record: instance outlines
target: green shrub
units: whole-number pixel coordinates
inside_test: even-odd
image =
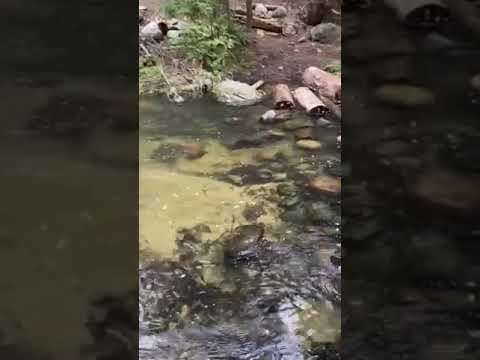
[[[194,20],[204,19],[211,18],[215,17],[218,7],[218,1],[214,0],[170,0],[165,4],[164,10],[167,15],[171,17],[185,17]]]
[[[176,17],[185,17],[191,20],[192,24],[182,31],[181,36],[173,41],[174,46],[181,51],[191,60],[199,61],[205,69],[216,74],[224,72],[238,62],[238,54],[242,46],[246,44],[247,37],[245,33],[237,26],[231,22],[222,9],[224,5],[223,1],[213,0],[170,0],[165,7],[165,11],[169,16]]]
[[[336,75],[340,75],[341,73],[341,64],[336,62],[328,65],[324,68],[324,70],[332,74]]]
[[[237,59],[238,51],[242,45],[246,44],[246,36],[235,26],[225,21],[219,21],[211,24],[195,23],[183,31],[181,37],[174,43],[178,48],[184,52],[189,59],[200,61],[207,70],[216,73],[222,72],[236,63]]]

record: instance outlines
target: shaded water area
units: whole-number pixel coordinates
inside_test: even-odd
[[[393,13],[374,2],[371,7],[349,11],[343,15],[346,38],[343,43],[343,148],[342,157],[344,169],[342,226],[344,291],[347,295],[342,306],[343,356],[349,359],[379,358],[408,359],[478,359],[480,352],[478,341],[479,287],[480,273],[478,263],[478,211],[480,207],[480,185],[478,169],[480,131],[478,95],[470,85],[470,79],[480,72],[480,48],[477,42],[458,31],[458,24],[450,23],[435,29],[408,28],[399,23]]]
[[[301,359],[328,354],[335,356],[336,350],[323,344],[335,342],[340,334],[340,244],[339,231],[340,215],[339,180],[340,162],[337,141],[338,123],[308,118],[299,112],[293,113],[292,119],[273,125],[260,124],[259,118],[268,108],[264,105],[241,108],[228,107],[208,98],[189,101],[181,105],[171,104],[164,98],[148,97],[140,99],[140,235],[141,257],[140,282],[140,357],[170,359],[185,357],[192,359]],[[302,150],[295,145],[295,130],[297,139],[303,136],[321,141],[321,150]],[[334,190],[321,188],[321,181],[337,184]]]
[[[18,76],[1,84],[0,91],[5,112],[0,132],[2,195],[0,242],[0,268],[3,275],[0,281],[2,300],[0,306],[0,352],[2,358],[17,359],[82,359],[93,355],[93,351],[85,352],[94,342],[86,323],[89,316],[91,301],[106,294],[121,294],[136,288],[137,278],[135,271],[138,249],[136,241],[138,220],[137,195],[138,134],[133,126],[133,131],[116,131],[108,119],[123,119],[134,120],[121,105],[125,88],[120,81],[117,87],[113,81],[62,78],[46,81]],[[127,106],[127,110],[137,109]]]

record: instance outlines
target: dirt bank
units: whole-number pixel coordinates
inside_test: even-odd
[[[302,12],[309,0],[263,0],[252,2],[283,6],[287,9],[287,16],[283,22],[293,24],[296,30],[296,34],[288,35],[276,34],[256,29],[249,30],[249,45],[245,50],[243,62],[244,67],[233,74],[233,79],[249,83],[253,83],[259,80],[264,80],[267,85],[278,83],[284,83],[294,86],[300,85],[302,72],[309,66],[323,67],[334,62],[340,62],[341,51],[340,44],[323,44],[309,40],[307,35],[311,28],[303,23],[301,19]],[[178,81],[184,85],[192,82],[192,76],[194,77],[197,70],[193,64],[189,64],[183,59],[173,54],[163,56],[162,62],[165,75],[174,82]],[[140,5],[148,7],[144,14],[147,19],[161,14],[161,5],[166,0],[140,0]],[[244,1],[236,0],[230,0],[231,9],[245,8]],[[183,79],[186,73],[190,78]]]

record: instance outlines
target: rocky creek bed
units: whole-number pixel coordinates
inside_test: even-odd
[[[141,248],[140,291],[140,358],[145,359],[174,359],[183,356],[194,359],[217,358],[253,359],[264,358],[304,359],[327,354],[335,359],[336,349],[323,344],[337,342],[339,334],[341,288],[340,283],[340,166],[338,136],[339,123],[331,119],[316,119],[295,111],[291,118],[274,124],[264,124],[258,119],[268,108],[262,104],[240,108],[229,107],[208,98],[187,102],[179,106],[157,97],[144,97],[140,104],[140,237]],[[297,144],[302,138],[322,146],[307,148]]]

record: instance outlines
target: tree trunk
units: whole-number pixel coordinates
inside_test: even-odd
[[[230,0],[224,0],[224,10],[228,19],[230,19]]]
[[[246,22],[247,24],[247,28],[250,29],[252,28],[253,12],[253,7],[252,0],[246,0],[247,18]]]
[[[307,4],[305,17],[304,22],[308,25],[314,26],[320,24],[325,16],[328,10],[325,4],[325,0],[312,0]]]
[[[251,23],[249,27],[248,22],[248,17],[239,14],[241,12],[237,12],[236,11],[237,15],[234,16],[242,22],[247,23],[248,28],[256,28],[265,30],[270,32],[277,33],[282,33],[282,26],[278,23],[272,20],[259,18],[257,17],[252,17]]]

